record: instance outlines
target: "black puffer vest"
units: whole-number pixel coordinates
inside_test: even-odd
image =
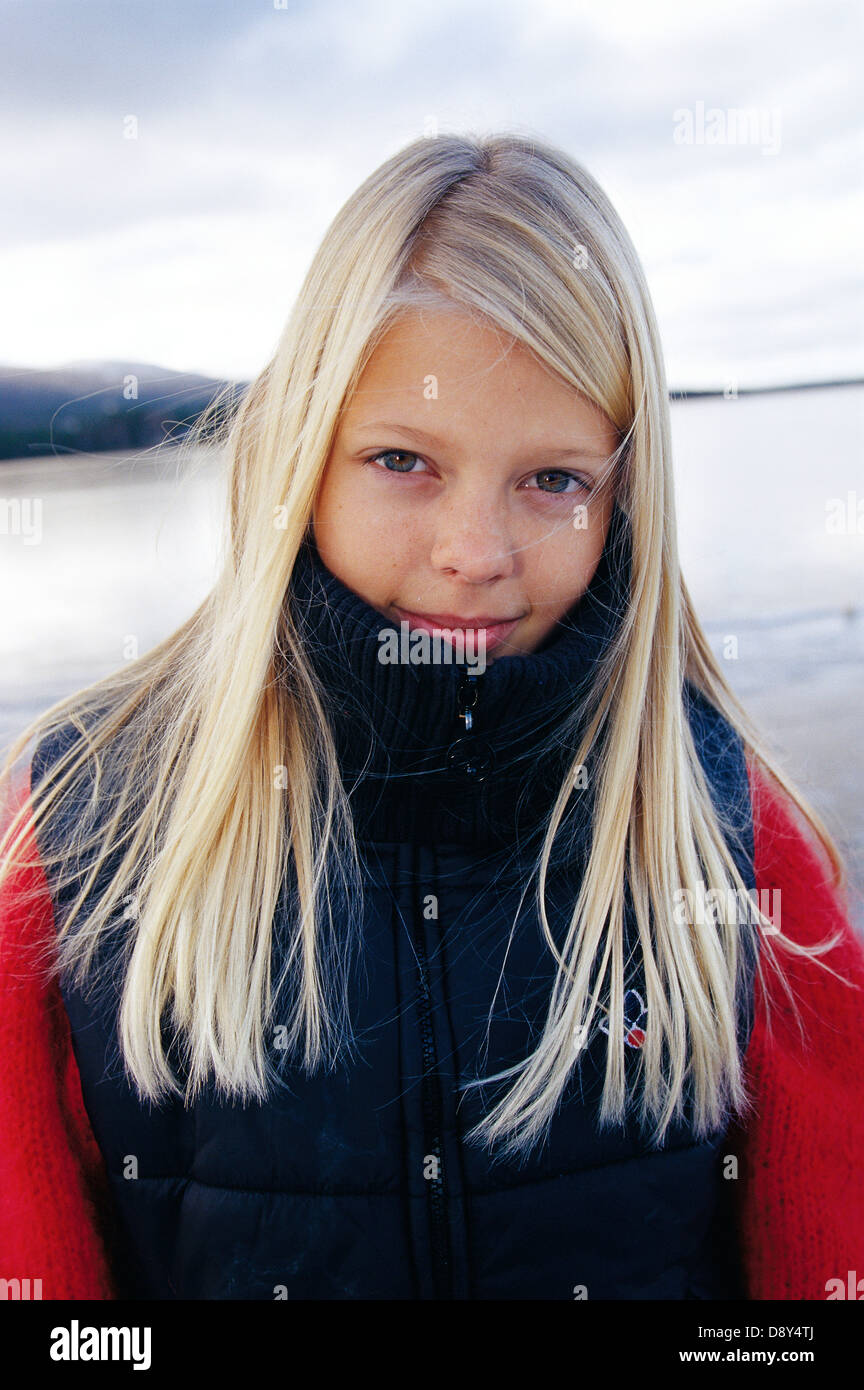
[[[155,1108],[139,1103],[123,1072],[116,1040],[117,981],[90,997],[63,982],[86,1108],[105,1161],[114,1198],[115,1266],[124,1297],[136,1299],[672,1299],[741,1297],[729,1192],[721,1174],[725,1132],[695,1139],[689,1107],[658,1150],[633,1115],[623,1126],[600,1128],[597,1116],[609,1036],[598,1026],[584,1044],[545,1142],[521,1159],[503,1158],[464,1137],[507,1089],[501,1081],[463,1091],[465,1083],[515,1065],[531,1051],[544,1019],[555,971],[529,892],[519,901],[573,737],[564,715],[621,619],[630,555],[625,525],[618,509],[593,583],[550,639],[531,655],[502,658],[474,678],[455,665],[383,664],[379,634],[388,622],[328,572],[310,539],[303,548],[287,595],[331,702],[330,715],[359,838],[365,900],[348,993],[355,1055],[334,1069],[308,1076],[273,1043],[273,1060],[284,1080],[265,1104],[226,1104],[209,1092],[187,1110],[178,1099]],[[748,784],[740,739],[689,682],[683,692],[700,759],[730,828],[730,846],[746,884],[755,889]],[[549,868],[548,913],[555,940],[562,940],[585,864],[589,793],[577,794],[569,848]],[[651,1027],[628,903],[626,1067],[635,1080],[644,1032]],[[741,989],[739,1043],[745,1049],[752,1024],[752,962]],[[43,739],[34,755],[33,782],[55,761],[64,731]],[[281,966],[287,904],[274,921],[274,980]],[[58,921],[66,902],[54,891]]]

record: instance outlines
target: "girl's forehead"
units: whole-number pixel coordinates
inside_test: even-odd
[[[593,402],[544,364],[531,349],[491,321],[455,307],[451,310],[404,310],[381,336],[365,365],[354,391],[339,414],[342,431],[403,425],[422,427],[436,433],[446,426],[452,430],[472,426],[488,415],[489,428],[499,423],[511,432],[517,423],[521,433],[536,437],[533,441],[550,448],[567,448],[575,432],[601,455],[615,446],[614,426]]]

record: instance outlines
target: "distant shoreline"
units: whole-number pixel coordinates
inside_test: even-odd
[[[774,393],[853,387],[864,385],[864,376],[815,382],[807,382],[749,387],[734,387],[732,392],[727,388],[698,388],[690,389],[680,388],[670,389],[668,395],[670,400],[681,401],[710,398],[735,399],[745,396],[760,395]]]
[[[193,424],[210,411],[210,428],[226,423],[252,383],[219,381],[180,373],[151,364],[95,363],[50,371],[17,369],[0,365],[0,462],[125,451],[141,452],[181,443]],[[864,377],[756,386],[741,386],[731,377],[723,387],[677,387],[667,391],[670,404],[715,400],[733,401],[775,393],[806,392],[862,387]]]

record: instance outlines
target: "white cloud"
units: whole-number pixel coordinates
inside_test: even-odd
[[[557,143],[590,168],[616,202],[643,259],[655,297],[673,385],[726,380],[731,360],[759,381],[780,370],[797,378],[861,372],[862,346],[852,311],[861,237],[860,127],[853,67],[855,10],[833,0],[818,9],[794,0],[735,0],[718,8],[664,0],[647,7],[634,0],[534,0],[405,6],[392,0],[318,5],[295,0],[282,11],[252,0],[196,0],[181,7],[157,0],[126,12],[99,0],[78,8],[44,0],[28,6],[8,5],[4,107],[20,117],[13,135],[7,119],[3,174],[6,215],[0,234],[0,273],[8,287],[0,330],[0,360],[30,365],[87,357],[131,358],[243,378],[256,372],[271,349],[322,232],[357,183],[434,117],[442,130],[520,129]],[[719,107],[780,108],[783,144],[775,156],[750,146],[676,146],[672,112],[701,102]],[[123,140],[122,119],[132,111],[140,118],[139,140]]]

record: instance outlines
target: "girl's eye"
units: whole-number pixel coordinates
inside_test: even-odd
[[[414,470],[414,463],[423,464],[416,454],[400,449],[387,449],[371,457],[368,462],[376,464],[383,460],[382,466],[389,471],[399,473],[408,473],[422,470]],[[394,460],[401,460],[398,462],[391,462]]]
[[[544,470],[535,474],[531,478],[538,480],[538,490],[553,494],[564,493],[567,489],[567,483],[573,483],[576,487],[590,492],[590,485],[577,475],[561,470]]]

